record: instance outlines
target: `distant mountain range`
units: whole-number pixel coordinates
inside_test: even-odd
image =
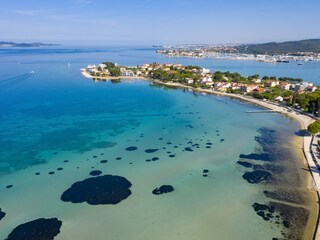
[[[302,52],[307,52],[320,53],[320,39],[310,39],[306,40],[296,41],[291,41],[276,43],[278,42],[273,42],[258,44],[246,44],[237,46],[236,48],[240,53],[259,54],[266,54],[270,55],[277,54],[299,54]]]
[[[20,43],[10,42],[0,41],[0,47],[34,47],[51,46],[57,46],[60,44],[47,44],[38,42],[32,43]]]

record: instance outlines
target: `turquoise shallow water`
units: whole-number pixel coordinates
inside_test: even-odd
[[[281,224],[277,225],[264,220],[255,213],[252,207],[253,202],[266,203],[270,201],[262,192],[267,188],[264,184],[250,184],[241,177],[248,170],[238,165],[239,155],[257,152],[262,147],[254,137],[260,136],[259,130],[265,128],[275,130],[277,134],[274,138],[288,143],[298,128],[298,124],[280,115],[270,114],[248,114],[244,111],[260,108],[250,104],[222,97],[211,96],[180,90],[151,85],[145,81],[126,81],[119,83],[92,81],[81,76],[79,69],[89,63],[108,59],[108,53],[75,53],[64,55],[46,52],[42,54],[7,54],[6,60],[2,56],[1,63],[4,68],[0,81],[0,179],[0,208],[8,214],[0,223],[0,238],[4,238],[18,225],[42,217],[57,217],[63,222],[61,232],[55,239],[89,239],[94,232],[96,239],[268,239],[281,236],[281,231],[289,231]],[[72,183],[88,178],[90,170],[100,170],[105,174],[120,175],[132,182],[132,194],[124,201],[116,205],[106,205],[92,206],[85,203],[77,204],[62,202],[59,197]],[[289,153],[278,163],[281,168],[291,161],[288,175],[296,176],[301,171],[294,155]],[[130,49],[125,52],[110,52],[111,56],[117,55],[126,64],[134,64],[134,50]],[[152,194],[152,190],[164,184],[171,184],[175,189],[172,193],[156,196]],[[281,181],[276,184],[284,188],[301,185],[299,177],[287,182]],[[147,56],[137,54],[137,62],[147,61]],[[145,149],[158,149],[153,153],[146,153]],[[129,147],[136,147],[137,151],[125,151]],[[202,176],[205,169],[210,170],[207,177]],[[69,69],[67,62],[72,62]],[[108,159],[107,163],[100,162]],[[13,184],[12,188],[5,187]]]

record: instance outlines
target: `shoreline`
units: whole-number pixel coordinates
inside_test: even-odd
[[[81,73],[84,77],[93,79],[102,80],[116,80],[127,79],[144,80],[148,80],[147,78],[141,77],[131,77],[127,76],[111,77],[112,76],[105,77],[93,76],[88,73],[85,71],[81,71]]]
[[[161,81],[157,80],[149,80],[152,82],[166,86],[173,87],[177,87],[181,88],[190,89],[194,91],[228,97],[235,98],[258,105],[266,108],[273,111],[290,117],[298,121],[301,128],[301,130],[306,130],[309,124],[315,121],[312,117],[297,112],[292,109],[285,107],[279,106],[275,104],[247,97],[235,94],[227,93],[220,92],[187,86],[179,83],[165,83]],[[316,220],[317,218],[316,224],[314,227],[312,239],[316,240],[320,239],[320,207],[319,209],[320,196],[319,192],[320,188],[320,171],[313,160],[314,156],[311,150],[311,147],[313,143],[313,136],[306,136],[305,133],[302,137],[300,145],[302,145],[302,153],[306,162],[307,163],[310,175],[310,180],[312,181],[312,185],[308,191],[315,191],[317,195],[317,203],[316,203],[318,207],[316,215],[317,215]],[[299,151],[301,149],[296,149]]]
[[[188,89],[198,92],[220,96],[235,98],[260,106],[292,118],[299,122],[300,128],[304,131],[307,129],[308,125],[315,121],[313,117],[303,114],[302,114],[295,110],[285,106],[280,106],[274,103],[263,101],[256,99],[239,95],[237,94],[227,93],[206,89],[197,88],[178,83],[170,82],[163,82],[159,80],[155,80],[143,77],[101,77],[96,77],[92,76],[85,71],[81,71],[82,75],[88,78],[94,78],[104,80],[137,79],[142,80],[146,80],[152,83],[159,84],[164,86],[181,88]],[[317,195],[317,203],[316,203],[318,207],[317,211],[316,224],[314,227],[312,239],[315,240],[320,239],[320,207],[319,209],[320,195],[319,191],[320,189],[320,173],[314,160],[315,157],[312,151],[312,145],[314,142],[314,137],[304,134],[303,135],[301,141],[301,149],[305,160],[308,166],[309,171],[312,183],[312,185],[308,191],[315,191]]]

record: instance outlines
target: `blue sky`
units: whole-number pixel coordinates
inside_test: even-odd
[[[0,11],[0,40],[56,42],[61,43],[108,44],[154,44],[177,43],[248,43],[305,39],[310,38],[320,38],[320,0],[186,0],[56,0],[52,1],[44,0],[12,0],[8,1],[2,1]]]

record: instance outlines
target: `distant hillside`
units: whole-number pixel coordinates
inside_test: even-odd
[[[297,54],[300,52],[311,52],[320,53],[320,39],[307,39],[309,40],[294,41],[282,42],[280,43],[274,42],[259,44],[251,44],[241,45],[237,47],[238,51],[242,53],[261,54],[286,54],[288,53],[293,54]]]
[[[47,44],[38,42],[34,43],[20,43],[10,42],[0,41],[0,47],[33,47],[50,46],[56,46],[60,44]]]

